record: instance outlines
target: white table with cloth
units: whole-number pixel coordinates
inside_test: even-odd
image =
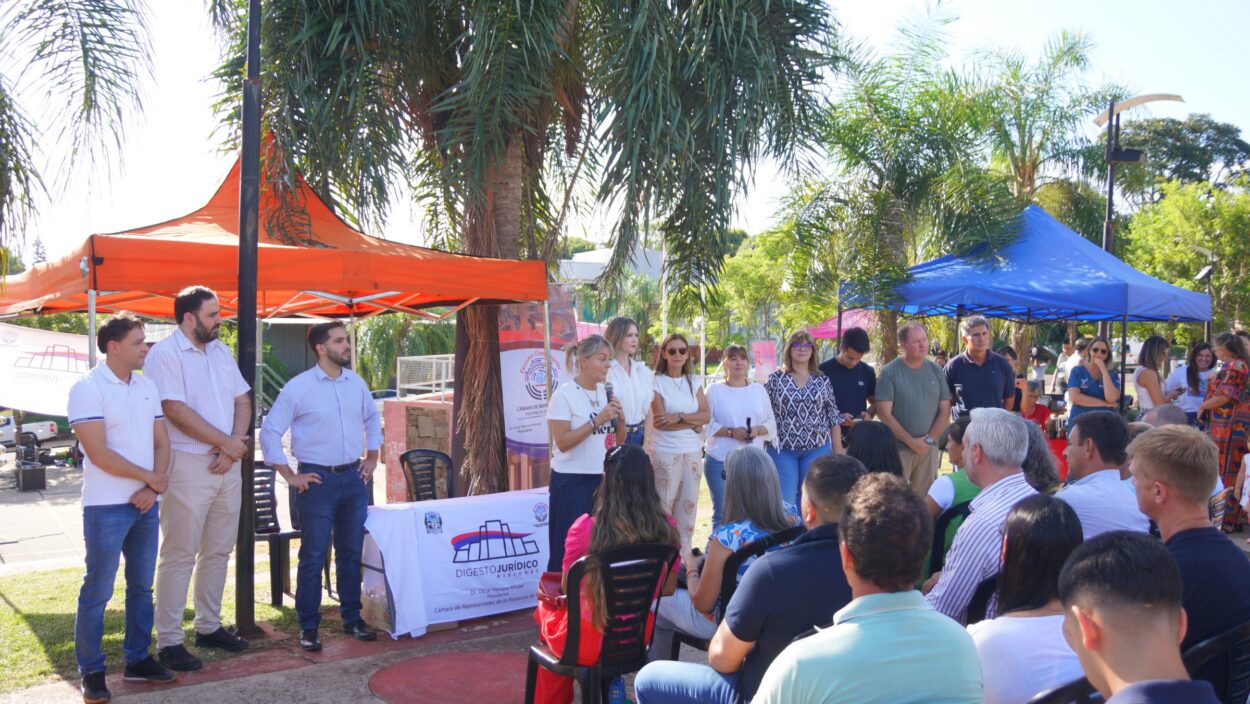
[[[423,636],[430,624],[450,622],[513,611],[536,606],[536,586],[548,560],[549,491],[544,488],[477,496],[369,507],[363,564],[364,595],[388,598],[393,615],[391,636]]]

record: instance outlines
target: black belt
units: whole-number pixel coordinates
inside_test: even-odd
[[[643,423],[637,423],[639,424],[627,425],[625,430],[629,433],[640,432],[644,427]]]
[[[301,462],[297,465],[300,472],[307,470],[327,472],[338,474],[351,471],[356,471],[360,465],[360,461],[358,460],[344,464],[332,466],[322,465],[313,463]]]

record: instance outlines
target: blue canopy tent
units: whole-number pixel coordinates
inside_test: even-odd
[[[889,300],[874,300],[873,294],[842,287],[839,306],[896,310],[912,316],[958,316],[981,315],[1031,323],[1057,320],[1202,322],[1211,319],[1211,304],[1208,295],[1171,285],[1140,272],[1081,236],[1033,204],[1021,213],[1016,241],[988,258],[981,253],[962,256],[949,255],[909,268],[909,280],[896,288]]]
[[[908,279],[883,300],[872,293],[841,286],[839,300],[839,338],[843,306],[874,309],[890,309],[914,316],[986,316],[1031,323],[1062,320],[1121,321],[1120,374],[1124,374],[1128,321],[1206,322],[1212,318],[1210,296],[1171,285],[1140,272],[1081,236],[1035,205],[1029,205],[1019,217],[1015,242],[987,257],[984,251],[961,255],[949,255],[910,267]]]

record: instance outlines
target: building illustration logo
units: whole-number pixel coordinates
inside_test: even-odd
[[[477,531],[464,533],[455,536],[450,540],[455,552],[452,563],[467,563],[518,557],[538,554],[540,549],[537,543],[528,537],[533,533],[524,533],[512,532],[508,524],[498,520],[488,520],[482,524]]]

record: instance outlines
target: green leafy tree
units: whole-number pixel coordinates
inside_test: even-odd
[[[1215,331],[1244,325],[1250,312],[1250,288],[1245,284],[1250,278],[1250,223],[1250,183],[1244,179],[1221,191],[1204,184],[1169,182],[1161,185],[1159,200],[1142,208],[1129,223],[1125,237],[1127,244],[1127,260],[1146,273],[1186,289],[1205,291],[1205,284],[1194,279],[1210,261],[1203,249],[1213,252],[1216,262],[1211,281],[1213,325]]]
[[[1117,188],[1138,203],[1159,200],[1163,195],[1163,184],[1173,180],[1185,183],[1204,183],[1223,188],[1245,174],[1250,166],[1250,144],[1242,138],[1240,128],[1232,124],[1215,121],[1209,114],[1192,114],[1184,120],[1172,118],[1146,118],[1127,121],[1122,128],[1121,143],[1126,146],[1142,149],[1147,157],[1144,164],[1125,164],[1117,170]]]
[[[26,268],[22,260],[7,246],[0,246],[0,273],[7,275],[13,275],[22,273]]]
[[[682,285],[715,281],[735,198],[745,185],[745,166],[767,156],[786,161],[803,144],[818,113],[818,87],[830,62],[829,39],[833,28],[826,4],[818,0],[726,0],[710,3],[624,3],[608,0],[538,0],[514,3],[495,0],[365,0],[349,3],[268,0],[262,22],[266,178],[289,199],[296,167],[346,217],[368,225],[383,218],[401,174],[415,184],[438,242],[468,254],[553,261],[573,188],[583,177],[599,203],[616,206],[611,272],[622,273],[634,248],[645,213],[652,213],[670,256],[671,280]],[[496,314],[491,307],[472,307],[460,313],[468,339],[461,415],[470,493],[500,490],[505,483]],[[230,46],[219,75],[226,79],[222,113],[228,125],[236,125],[243,64],[243,25],[236,0],[214,0],[214,15]],[[312,232],[294,209],[280,226],[294,242],[310,239]]]
[[[1036,203],[1047,212],[1092,242],[1101,245],[1105,220],[1106,198],[1085,181],[1065,178],[1050,181],[1038,187],[1035,196]]]
[[[570,259],[574,254],[598,249],[598,245],[586,239],[574,236],[567,236],[561,246],[559,255],[561,259]]]
[[[399,357],[450,354],[454,351],[455,324],[444,322],[429,322],[407,313],[372,317],[357,324],[356,340],[357,348],[356,370],[372,389],[396,388],[396,361]]]

